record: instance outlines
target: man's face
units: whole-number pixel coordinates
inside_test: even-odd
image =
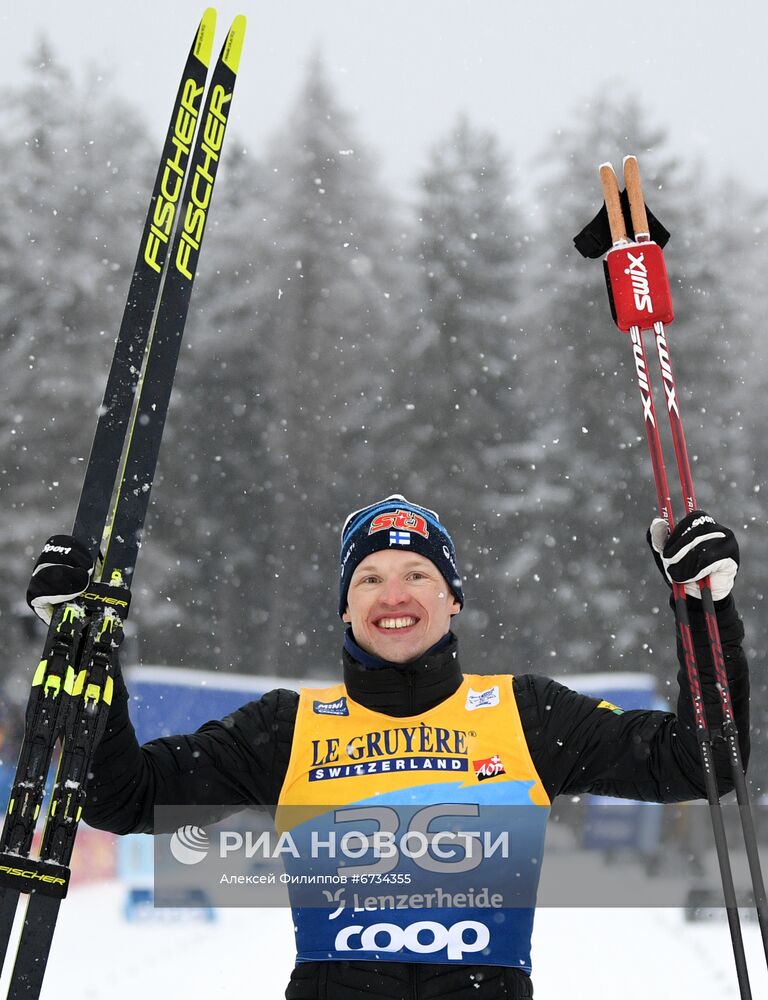
[[[347,608],[342,619],[351,625],[355,640],[361,648],[383,659],[403,664],[416,658],[436,643],[450,630],[450,618],[460,610],[460,606],[437,567],[430,560],[416,554],[390,548],[373,553],[362,560],[353,573],[349,587]]]

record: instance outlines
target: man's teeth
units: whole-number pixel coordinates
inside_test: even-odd
[[[417,620],[413,617],[401,617],[399,618],[389,618],[381,619],[378,623],[379,628],[392,629],[408,627],[415,624]]]

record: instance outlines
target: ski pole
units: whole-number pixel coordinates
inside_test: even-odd
[[[740,749],[722,648],[709,578],[699,580],[699,585],[723,719],[722,733],[729,747],[731,765],[752,885],[754,901],[765,955],[768,963],[768,908],[753,816]],[[656,346],[683,500],[687,513],[697,509],[693,480],[687,449],[674,374],[664,323],[658,319],[653,326]],[[637,158],[629,155],[624,161],[625,182],[637,243],[648,242],[648,227]]]
[[[711,736],[706,716],[700,678],[691,631],[684,585],[672,583],[673,595],[680,639],[689,684],[719,867],[741,999],[750,1000],[752,996],[725,829],[715,773]],[[643,405],[644,420],[660,514],[673,529],[674,523],[670,494],[656,416],[652,390],[640,323],[627,327],[632,343],[638,385]],[[612,165],[605,163],[599,168],[613,244],[608,256],[615,255],[608,272],[622,272],[631,278],[633,271],[646,264],[627,236],[616,177]],[[631,291],[643,296],[647,287],[637,284]],[[661,259],[661,249],[655,244],[646,243],[646,247],[657,247]]]

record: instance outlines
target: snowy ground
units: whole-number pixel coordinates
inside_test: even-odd
[[[126,890],[121,883],[114,882],[73,890],[63,905],[42,1000],[133,1000],[137,997],[207,1000],[211,998],[253,997],[262,1000],[281,999],[292,963],[290,914],[284,910],[219,910],[215,923],[126,923],[121,915]],[[708,924],[685,924],[681,912],[669,909],[594,909],[541,909],[537,915],[534,942],[534,969],[536,1000],[650,1000],[685,1000],[697,996],[739,1000],[725,920]],[[743,930],[753,972],[753,997],[768,997],[768,981],[757,928],[750,922]]]

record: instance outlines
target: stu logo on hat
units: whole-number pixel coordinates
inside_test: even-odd
[[[430,536],[425,518],[409,510],[399,509],[393,512],[377,514],[371,521],[368,534],[371,535],[379,531],[390,529],[398,529],[409,532],[416,532],[426,538]]]

